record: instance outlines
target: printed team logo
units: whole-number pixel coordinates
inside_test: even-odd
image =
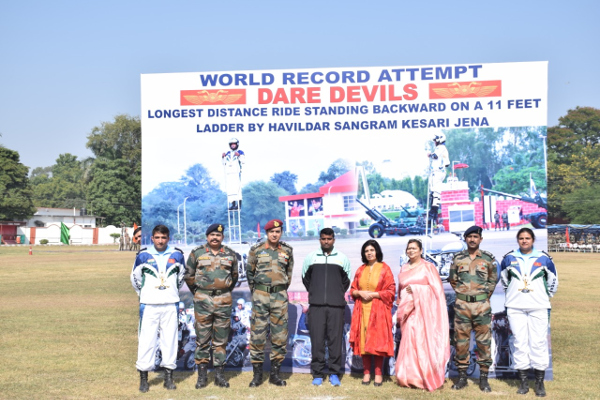
[[[433,83],[429,84],[429,98],[434,99],[451,98],[456,97],[463,98],[486,97],[496,97],[501,96],[501,80],[495,80],[493,81],[480,81],[464,82],[442,83]]]
[[[246,104],[246,89],[230,89],[226,90],[221,89],[217,90],[180,90],[180,105],[212,105],[235,104]]]

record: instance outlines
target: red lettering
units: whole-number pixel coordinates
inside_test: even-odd
[[[304,88],[292,88],[291,91],[291,103],[296,103],[296,99],[299,103],[306,103],[304,96],[305,92]]]
[[[267,88],[260,88],[258,92],[258,100],[259,104],[268,104],[272,101],[273,97],[273,94],[271,90]]]
[[[307,99],[308,103],[320,103],[320,87],[309,87],[307,90]]]
[[[277,104],[277,103],[281,102],[285,104],[289,104],[289,100],[283,88],[278,88],[280,89],[277,89],[273,102],[273,104]]]
[[[407,100],[416,100],[418,96],[418,92],[416,91],[417,87],[416,84],[410,84],[404,85],[404,91],[406,94],[404,95],[404,99]]]
[[[388,85],[389,95],[389,100],[391,101],[395,101],[402,100],[402,96],[395,96],[395,86],[393,85]]]
[[[345,93],[343,88],[341,87],[335,87],[335,86],[330,88],[330,102],[333,103],[337,102],[341,102],[343,101],[345,97]]]
[[[347,101],[350,102],[359,102],[361,101],[360,96],[360,87],[358,86],[350,86],[348,87],[347,88]]]
[[[378,89],[379,89],[379,85],[375,85],[370,93],[368,90],[368,87],[366,86],[361,86],[367,100],[367,101],[372,102],[374,99]]]

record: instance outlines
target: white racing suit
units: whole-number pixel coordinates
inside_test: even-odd
[[[226,190],[228,201],[228,203],[236,205],[242,200],[241,179],[242,166],[245,162],[245,153],[241,150],[230,150],[225,153],[222,158],[222,162],[225,170]]]

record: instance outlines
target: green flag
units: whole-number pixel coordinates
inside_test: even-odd
[[[61,222],[61,234],[60,239],[61,243],[67,244],[68,246],[70,237],[69,233],[69,229],[65,224]]]

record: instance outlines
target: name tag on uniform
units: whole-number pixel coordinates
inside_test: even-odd
[[[202,257],[198,257],[197,260],[210,260],[210,256],[200,256]]]

